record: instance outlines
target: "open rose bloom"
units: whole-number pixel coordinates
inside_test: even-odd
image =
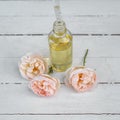
[[[45,61],[40,55],[36,54],[27,54],[27,55],[22,57],[20,62],[19,65],[19,69],[21,74],[25,79],[29,79],[30,80],[39,75],[45,73],[49,72],[48,71],[47,63]]]
[[[36,77],[31,81],[30,80],[29,87],[36,95],[41,96],[53,96],[56,92],[60,86],[60,84],[59,80],[56,79],[48,75],[44,74],[40,75]]]
[[[78,92],[84,92],[89,90],[95,85],[96,81],[96,75],[95,71],[89,68],[83,67],[75,67],[71,69],[70,69],[67,74],[67,78],[66,81],[67,85],[71,86]]]

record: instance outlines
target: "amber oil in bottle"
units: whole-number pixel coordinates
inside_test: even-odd
[[[64,21],[60,20],[61,21],[57,20],[56,20],[53,25],[53,30],[49,33],[48,38],[50,53],[50,57],[52,65],[53,70],[60,72],[66,71],[72,64],[72,35],[69,30],[66,29],[66,26]]]

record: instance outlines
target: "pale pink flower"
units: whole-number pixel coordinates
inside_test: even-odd
[[[44,74],[40,75],[36,77],[31,81],[30,80],[29,87],[36,95],[41,96],[53,96],[56,92],[60,86],[60,84],[59,80],[56,79],[48,75]]]
[[[70,69],[67,74],[68,74],[67,76],[67,80],[66,80],[68,85],[73,87],[77,92],[84,92],[89,90],[95,85],[96,81],[96,75],[95,71],[89,68],[83,67],[75,67],[71,69]]]
[[[21,60],[19,64],[19,68],[21,75],[25,78],[30,80],[39,75],[45,73],[49,72],[48,71],[47,63],[45,61],[40,55],[36,54],[28,54],[24,56],[21,58]]]

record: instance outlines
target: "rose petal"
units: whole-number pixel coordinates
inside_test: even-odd
[[[30,80],[29,87],[33,92],[39,96],[53,96],[56,92],[58,89],[60,85],[59,80],[56,79],[48,75],[44,74],[40,75],[36,77],[31,81]]]
[[[67,74],[67,80],[70,86],[71,86],[78,92],[83,92],[87,91],[93,87],[95,85],[96,81],[96,75],[95,71],[90,68],[80,67],[74,67],[70,69]]]
[[[47,73],[48,72],[48,68],[47,64],[43,58],[39,55],[35,54],[27,54],[27,55],[22,57],[20,62],[19,65],[19,69],[21,73],[21,75],[26,79],[30,79],[28,80],[32,79],[37,76],[41,74]]]

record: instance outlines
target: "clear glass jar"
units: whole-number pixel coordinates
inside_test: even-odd
[[[58,21],[58,20],[54,22],[53,26],[53,30],[49,33],[48,38],[50,53],[50,57],[53,69],[56,71],[61,72],[66,71],[72,64],[72,35],[69,30],[66,29],[65,22],[63,21]]]

